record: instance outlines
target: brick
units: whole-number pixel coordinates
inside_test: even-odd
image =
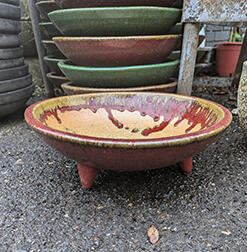
[[[230,31],[225,31],[221,32],[215,32],[215,41],[228,41],[230,37]]]
[[[206,32],[206,39],[208,42],[215,41],[215,33],[211,31],[212,32]]]

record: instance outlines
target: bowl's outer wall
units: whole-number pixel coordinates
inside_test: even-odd
[[[187,158],[192,157],[203,150],[208,146],[213,143],[220,134],[214,136],[202,141],[197,141],[187,144],[173,147],[153,148],[140,149],[112,148],[102,148],[91,146],[85,146],[75,143],[62,141],[42,134],[39,134],[41,138],[51,146],[62,153],[69,158],[74,160],[78,163],[82,164],[88,167],[100,169],[120,171],[131,171],[146,170],[160,168],[175,164]]]
[[[145,65],[149,67],[131,67],[123,69],[119,69],[109,68],[106,72],[106,69],[89,68],[74,67],[70,65],[65,64],[61,63],[63,62],[57,63],[61,70],[68,79],[78,86],[87,87],[118,87],[122,88],[127,87],[133,87],[153,85],[163,84],[167,82],[170,78],[176,76],[177,72],[179,61],[175,61],[164,64]]]
[[[175,9],[148,7],[131,7],[129,8],[110,8],[86,9],[78,9],[60,10],[49,13],[49,18],[62,33],[67,36],[120,36],[143,35],[161,35],[167,34],[173,25],[177,23],[181,16],[181,10]]]
[[[98,38],[93,41],[89,39],[87,40],[80,40],[74,41],[67,39],[55,40],[55,43],[62,52],[68,58],[75,64],[80,66],[101,67],[127,66],[134,65],[154,64],[157,63],[165,62],[167,56],[174,50],[177,45],[181,45],[181,37],[167,37],[163,39],[157,36],[156,38],[144,39],[118,39],[106,40]]]

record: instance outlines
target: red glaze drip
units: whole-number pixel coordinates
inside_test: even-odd
[[[40,121],[46,123],[47,118],[53,115],[60,124],[61,120],[58,116],[58,109],[62,114],[66,111],[79,111],[82,109],[90,109],[94,113],[96,113],[98,109],[102,108],[106,110],[109,119],[117,128],[121,129],[125,126],[113,117],[112,111],[115,110],[122,112],[126,110],[132,112],[139,111],[142,116],[149,115],[157,123],[162,115],[164,117],[164,121],[152,128],[146,128],[140,133],[144,136],[147,136],[153,133],[161,131],[166,128],[175,117],[179,118],[174,125],[176,128],[183,120],[187,119],[189,126],[184,132],[189,133],[197,124],[201,124],[201,129],[204,129],[213,125],[217,119],[217,115],[208,108],[203,107],[195,101],[190,102],[188,101],[181,101],[171,98],[164,102],[163,98],[148,96],[144,99],[140,96],[121,97],[92,97],[85,102],[87,103],[83,105],[71,106],[57,107],[49,111],[44,112],[44,114],[40,116]],[[132,129],[131,132],[136,133],[140,131],[137,129]]]

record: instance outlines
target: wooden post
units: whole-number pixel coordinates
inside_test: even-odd
[[[48,80],[46,76],[46,75],[48,72],[48,68],[43,60],[43,58],[45,55],[45,50],[41,42],[41,35],[39,27],[39,23],[38,12],[35,5],[35,1],[33,0],[29,0],[28,3],[30,15],[31,17],[32,27],[34,34],[36,46],[38,54],[39,60],[42,76],[44,83],[47,97],[53,97],[54,95],[54,90],[51,84]]]
[[[234,75],[234,78],[232,82],[232,87],[234,88],[238,88],[239,83],[242,71],[243,64],[247,59],[247,30],[246,30],[244,39],[240,54],[236,68]]]
[[[198,23],[186,23],[184,27],[183,43],[180,64],[180,68],[178,82],[178,86],[177,93],[182,94],[189,95],[191,94],[194,75],[194,71],[195,67],[197,52],[199,33],[199,31],[200,27]]]

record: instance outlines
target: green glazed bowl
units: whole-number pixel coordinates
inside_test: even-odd
[[[126,87],[133,87],[162,84],[168,81],[172,77],[176,75],[179,64],[179,60],[175,61],[157,64],[144,65],[121,67],[90,67],[76,66],[72,65],[67,61],[59,62],[58,65],[66,77],[71,81],[78,86],[89,87],[113,87],[123,88]]]
[[[167,34],[174,24],[178,22],[181,16],[181,10],[176,8],[156,7],[149,7],[118,7],[96,8],[83,8],[71,9],[57,10],[49,13],[49,18],[62,33],[67,36],[120,36],[143,35],[158,35]]]

